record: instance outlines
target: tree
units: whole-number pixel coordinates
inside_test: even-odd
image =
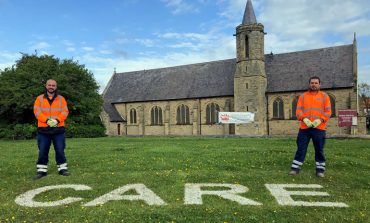
[[[370,115],[370,85],[366,83],[360,83],[359,86],[358,91],[360,99],[363,105],[367,115]]]
[[[66,123],[72,125],[76,124],[81,125],[101,125],[99,115],[101,111],[102,103],[102,99],[98,92],[99,87],[91,72],[86,69],[84,65],[77,64],[78,62],[68,59],[61,60],[53,56],[45,55],[40,56],[23,54],[21,58],[17,61],[15,65],[0,72],[0,124],[4,125],[29,124],[35,124],[36,122],[33,112],[33,105],[36,97],[45,91],[45,84],[47,79],[55,79],[58,84],[58,92],[66,98],[70,113]]]

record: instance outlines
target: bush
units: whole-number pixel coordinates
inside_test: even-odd
[[[66,137],[75,138],[87,138],[102,137],[106,136],[105,133],[105,127],[102,125],[78,125],[74,123],[69,123],[66,127]]]
[[[37,131],[37,126],[34,124],[22,124],[10,125],[0,124],[0,138],[17,140],[18,139],[31,139],[36,137]],[[67,125],[66,130],[66,137],[73,138],[87,138],[102,137],[106,136],[105,133],[105,127],[102,125],[77,125],[72,123]]]
[[[17,124],[15,125],[0,125],[0,138],[13,139],[30,139],[35,137],[36,136],[37,128],[34,124]]]
[[[16,124],[14,127],[14,139],[30,139],[35,137],[36,136],[37,128],[34,124]]]
[[[0,129],[0,138],[9,139],[13,139],[13,126],[1,126]]]

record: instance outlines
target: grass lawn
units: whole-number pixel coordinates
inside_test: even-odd
[[[311,144],[301,174],[293,177],[287,175],[296,147],[294,138],[228,138],[164,137],[145,137],[143,138],[117,138],[67,139],[66,155],[68,160],[71,176],[65,177],[57,175],[53,149],[50,151],[49,176],[36,181],[32,179],[36,168],[37,149],[36,140],[18,141],[0,141],[0,222],[161,222],[316,222],[370,222],[370,140],[360,139],[328,139],[326,144],[327,170],[325,179],[319,179],[315,175],[314,152]],[[203,195],[203,205],[184,205],[185,183],[218,183],[242,185],[248,187],[249,191],[240,195],[263,205],[245,205],[215,196]],[[300,190],[327,192],[330,196],[292,196],[293,200],[315,202],[342,202],[350,206],[346,208],[332,207],[311,207],[279,205],[276,199],[265,186],[265,184],[318,184],[324,188],[318,189],[288,189],[293,191]],[[96,206],[84,206],[84,204],[125,185],[142,183],[164,201],[167,205],[153,206],[141,201],[116,200]],[[73,184],[90,186],[91,190],[60,189],[47,191],[36,196],[34,200],[40,202],[50,202],[64,199],[68,197],[81,197],[81,201],[53,207],[27,207],[19,205],[15,202],[16,197],[28,191],[47,186]],[[202,190],[225,190],[229,188],[206,187]],[[138,195],[132,190],[124,195]]]

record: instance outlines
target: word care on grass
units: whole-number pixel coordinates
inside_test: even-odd
[[[202,196],[217,196],[227,200],[235,202],[241,205],[263,205],[261,203],[245,197],[246,196],[239,195],[248,192],[248,188],[239,184],[202,183],[186,183],[184,191],[184,205],[203,205]],[[333,207],[348,207],[348,204],[337,202],[313,202],[293,200],[291,196],[329,196],[327,192],[313,191],[303,191],[302,188],[311,189],[321,189],[323,186],[316,184],[265,184],[265,186],[275,198],[279,205],[288,206],[310,206]],[[110,201],[128,200],[129,201],[142,201],[149,205],[167,205],[166,202],[143,184],[128,184],[118,188],[93,200],[83,204],[83,206],[95,206],[102,205]],[[47,186],[28,191],[16,197],[15,202],[19,205],[29,207],[49,207],[69,204],[84,200],[80,197],[68,197],[60,200],[40,202],[33,199],[37,196],[47,191],[66,189],[73,189],[77,191],[86,190],[92,190],[91,187],[81,184],[65,184],[59,185]],[[135,195],[125,193],[133,190],[137,193]],[[301,190],[293,190],[298,187]],[[210,187],[216,190],[209,190]],[[204,190],[205,186],[208,190]]]

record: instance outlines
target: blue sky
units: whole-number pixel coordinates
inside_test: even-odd
[[[34,54],[33,53],[54,55],[61,59],[73,59],[86,66],[94,75],[103,90],[115,70],[119,72],[148,69],[235,58],[235,27],[241,23],[247,0],[62,0],[0,0],[0,69],[12,66],[22,53]],[[342,45],[352,43],[355,31],[358,43],[359,81],[370,83],[370,5],[368,0],[252,0],[257,20],[265,26],[265,53],[281,53]]]

